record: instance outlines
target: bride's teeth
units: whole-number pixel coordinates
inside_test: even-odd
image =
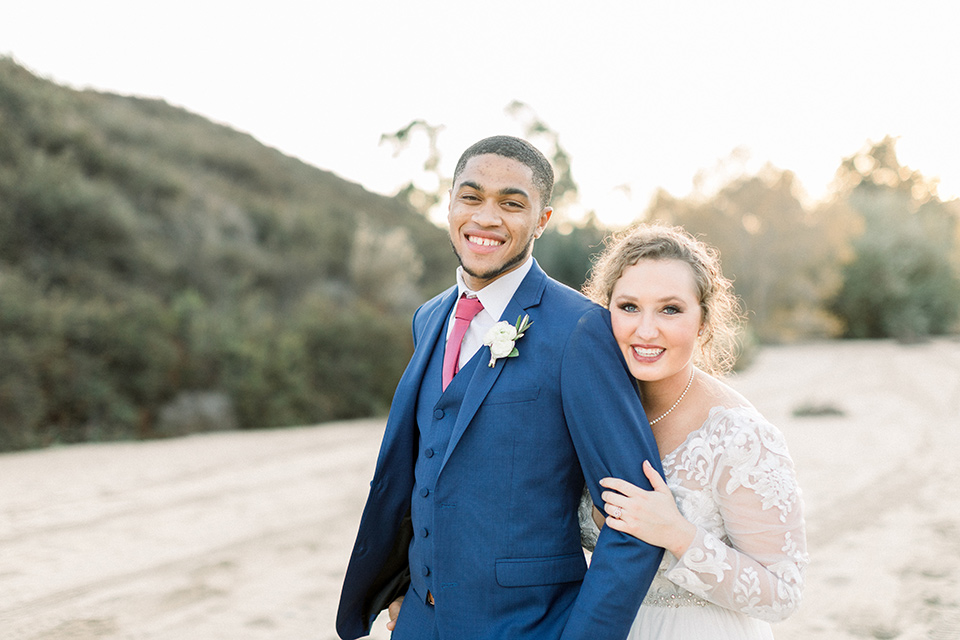
[[[665,350],[661,348],[653,349],[645,349],[634,347],[634,351],[639,357],[650,358],[655,357],[661,354]]]

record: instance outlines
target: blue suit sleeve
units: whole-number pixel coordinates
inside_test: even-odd
[[[645,458],[662,474],[659,454],[635,385],[613,336],[608,311],[596,307],[581,318],[565,349],[561,372],[561,390],[564,413],[593,501],[602,506],[600,480],[604,477],[619,477],[648,490],[652,487],[641,469]],[[625,638],[661,561],[663,550],[643,542],[627,534],[603,527],[588,570],[562,636],[564,640],[583,639],[596,640]]]

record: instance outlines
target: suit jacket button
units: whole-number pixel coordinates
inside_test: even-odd
[[[429,535],[429,533],[428,529],[424,527],[424,528],[421,529],[421,536],[425,538]]]
[[[427,458],[432,458],[434,454],[434,453],[433,449],[429,448],[428,448],[424,450],[424,456]]]
[[[429,496],[430,492],[428,488],[424,487],[422,487],[419,492],[421,496],[425,498]]]
[[[445,414],[443,410],[439,409],[436,409],[433,414],[435,419],[439,420],[443,418]]]
[[[422,568],[422,575],[426,577],[430,575],[430,568],[424,565]]]

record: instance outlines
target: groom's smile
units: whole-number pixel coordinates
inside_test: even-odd
[[[552,213],[552,208],[542,206],[539,192],[533,185],[533,175],[531,169],[517,160],[493,154],[484,154],[470,158],[451,190],[448,219],[451,243],[464,271],[467,286],[476,291],[523,264],[532,253],[533,241],[542,233]]]

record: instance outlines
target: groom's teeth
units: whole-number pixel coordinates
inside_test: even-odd
[[[652,358],[660,355],[665,349],[660,348],[650,349],[645,349],[637,347],[634,347],[634,351],[639,357],[648,358]]]
[[[502,242],[494,239],[476,237],[470,236],[469,240],[474,243],[483,246],[498,246],[502,244]]]

